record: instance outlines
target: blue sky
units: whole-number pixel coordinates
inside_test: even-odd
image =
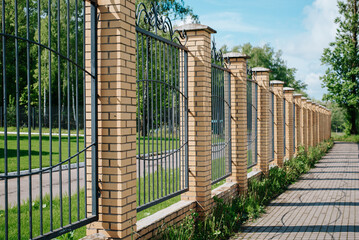
[[[201,24],[207,25],[217,30],[217,34],[215,34],[216,42],[219,47],[225,44],[230,48],[237,45],[249,42],[253,45],[261,45],[268,43],[276,50],[282,49],[283,53],[283,58],[289,67],[293,67],[298,70],[296,75],[297,79],[300,79],[308,84],[307,93],[313,98],[320,100],[325,91],[321,86],[320,78],[325,72],[326,67],[321,65],[320,58],[324,48],[327,47],[330,42],[335,40],[336,25],[334,23],[334,18],[338,15],[336,4],[336,0],[184,0],[185,4],[191,6],[196,14],[198,14]]]

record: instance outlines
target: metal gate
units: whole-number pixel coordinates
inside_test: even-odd
[[[212,151],[211,155],[212,161],[212,185],[228,177],[231,173],[231,101],[230,70],[227,68],[221,51],[217,51],[214,39],[213,41],[211,53],[212,57],[211,71],[211,131],[212,145],[211,147]]]
[[[168,17],[158,15],[158,6],[152,3],[148,12],[145,3],[140,3],[136,11],[137,53],[137,207],[137,212],[180,194],[188,190],[188,109],[187,86],[187,49],[182,43],[186,38],[185,34],[173,30],[171,22]]]
[[[257,151],[258,147],[257,140],[258,124],[257,120],[258,116],[257,110],[258,102],[258,86],[256,82],[250,79],[247,79],[247,168],[251,168],[257,164]],[[247,69],[247,75],[252,75],[250,67]]]
[[[98,219],[97,202],[97,76],[97,66],[97,9],[95,4],[79,0],[33,1],[1,0],[1,16],[1,90],[2,126],[0,134],[1,153],[0,176],[0,239],[50,239],[89,223]],[[91,27],[91,54],[90,58],[91,71],[85,70],[85,16]],[[90,110],[87,123],[91,124],[91,140],[86,141],[85,99]],[[91,82],[91,96],[86,96],[85,79]],[[86,192],[90,187],[85,185],[89,173],[92,179],[91,193]],[[92,204],[92,209],[87,210],[87,203]],[[85,6],[91,14],[85,15]],[[89,168],[84,167],[87,158]]]
[[[274,124],[274,100],[275,96],[273,92],[270,91],[269,94],[269,142],[269,162],[271,162],[274,160],[275,150],[274,133],[274,129],[275,131]]]

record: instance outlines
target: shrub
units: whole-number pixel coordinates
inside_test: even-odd
[[[254,179],[248,182],[248,194],[233,198],[230,203],[225,203],[222,199],[214,198],[216,206],[211,214],[207,215],[205,219],[199,220],[196,213],[193,213],[188,217],[178,226],[170,226],[161,230],[158,239],[180,239],[203,240],[212,239],[216,240],[223,239],[227,239],[235,232],[239,230],[241,225],[246,221],[258,218],[264,211],[264,207],[274,198],[286,190],[288,186],[298,180],[301,175],[307,172],[310,168],[314,167],[316,162],[333,146],[333,140],[320,143],[315,147],[310,147],[307,152],[301,146],[296,157],[285,162],[284,168],[272,168],[269,172],[268,176],[264,177],[260,180]]]

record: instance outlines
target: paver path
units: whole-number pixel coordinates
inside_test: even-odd
[[[303,175],[301,180],[290,186],[288,190],[276,199],[267,207],[266,212],[262,217],[253,222],[243,226],[242,232],[237,235],[234,239],[359,239],[359,144],[336,142],[331,151],[317,163],[315,168],[311,169],[307,174]]]

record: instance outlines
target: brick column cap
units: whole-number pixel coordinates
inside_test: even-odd
[[[270,80],[270,85],[284,85],[284,82],[279,80],[272,80],[271,82]]]
[[[297,99],[302,98],[300,97],[304,95],[301,94],[296,93],[294,94],[293,95],[294,98],[299,98]]]
[[[307,100],[307,98],[305,97],[301,97],[302,100]]]
[[[198,31],[203,30],[208,32],[209,33],[217,33],[217,31],[210,27],[206,25],[199,24],[195,24],[191,23],[192,24],[187,24],[181,25],[177,27],[175,27],[175,30],[182,31],[188,31],[186,32],[193,31]]]
[[[311,103],[313,102],[309,99],[308,98],[307,103]]]
[[[250,59],[251,57],[245,54],[237,52],[230,52],[226,53],[222,56],[225,58],[230,58],[228,59],[237,58],[241,58]]]
[[[252,72],[271,72],[270,69],[262,67],[254,67],[253,69],[252,67]]]
[[[285,92],[290,92],[288,93],[293,92],[294,92],[294,88],[286,87],[284,87],[283,90]]]

